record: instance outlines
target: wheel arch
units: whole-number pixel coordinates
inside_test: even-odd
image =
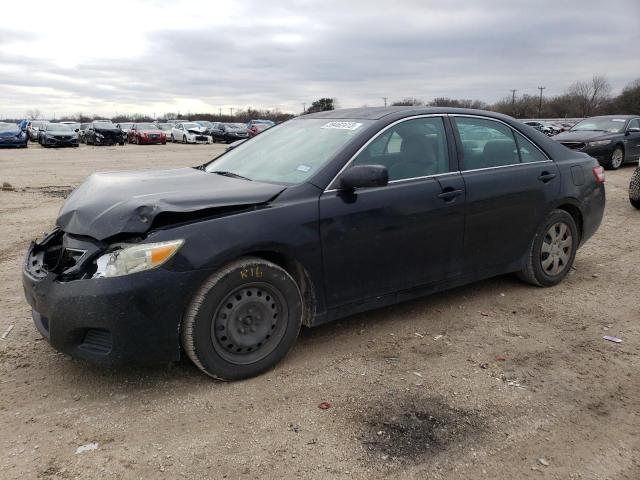
[[[302,296],[303,302],[303,313],[302,324],[308,327],[312,325],[314,317],[316,312],[317,296],[315,285],[309,273],[302,263],[291,256],[281,252],[270,250],[258,250],[245,253],[242,256],[256,257],[274,263],[289,273],[296,282]]]
[[[560,209],[565,211],[571,215],[574,220],[576,224],[580,238],[578,244],[582,241],[584,230],[584,220],[583,213],[579,207],[576,201],[571,201],[570,199],[566,199],[555,206],[555,209]]]

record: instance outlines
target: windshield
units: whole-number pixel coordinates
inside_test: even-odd
[[[159,129],[156,126],[156,125],[150,123],[146,123],[144,124],[138,124],[136,125],[136,129],[140,131],[151,130],[155,130]]]
[[[224,125],[232,129],[246,129],[246,125],[245,124],[237,123],[226,123]]]
[[[622,131],[627,120],[620,118],[589,118],[591,119],[586,119],[580,122],[571,128],[571,131],[600,131],[613,133],[617,133]]]
[[[46,125],[45,129],[46,131],[67,132],[72,132],[74,131],[70,125],[64,124],[55,124],[51,123],[47,125]]]
[[[197,129],[202,128],[201,125],[200,125],[196,123],[184,123],[183,126],[186,129]]]
[[[159,124],[157,125],[158,129],[165,131],[171,130],[173,126],[172,124]]]
[[[127,129],[132,127],[133,123],[120,123],[119,125],[121,129]]]
[[[93,126],[95,127],[93,128],[104,129],[117,129],[116,125],[108,121],[101,121],[99,122],[94,122]]]
[[[240,145],[205,167],[207,172],[224,172],[254,180],[275,183],[295,184],[304,182],[314,174],[343,146],[361,133],[372,122],[368,120],[347,120],[333,121],[329,119],[298,119],[289,121],[268,130],[251,140]]]

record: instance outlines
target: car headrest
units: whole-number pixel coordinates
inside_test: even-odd
[[[483,150],[484,159],[486,164],[493,166],[514,164],[519,162],[514,142],[507,140],[491,140],[486,143]]]

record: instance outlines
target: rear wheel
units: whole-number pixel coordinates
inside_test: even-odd
[[[193,299],[183,322],[181,334],[183,348],[189,357],[204,373],[221,380],[235,380],[255,376],[273,367],[284,357],[294,344],[300,329],[303,309],[300,292],[296,283],[286,271],[273,263],[257,258],[246,257],[231,263],[217,272],[207,281]]]
[[[604,167],[609,170],[615,170],[619,168],[624,162],[624,150],[621,145],[616,146],[609,159],[603,163]]]
[[[573,264],[579,240],[576,224],[572,216],[564,210],[554,210],[549,214],[536,233],[531,243],[525,268],[518,273],[519,278],[528,283],[538,286],[546,287],[558,284],[565,278]]]
[[[637,209],[640,209],[640,166],[633,173],[630,181],[629,190],[629,198],[631,205]]]

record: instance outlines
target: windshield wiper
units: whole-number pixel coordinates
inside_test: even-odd
[[[248,178],[233,172],[225,171],[214,171],[209,173],[214,173],[220,175],[229,177],[234,178],[242,179],[250,181],[252,180]]]

